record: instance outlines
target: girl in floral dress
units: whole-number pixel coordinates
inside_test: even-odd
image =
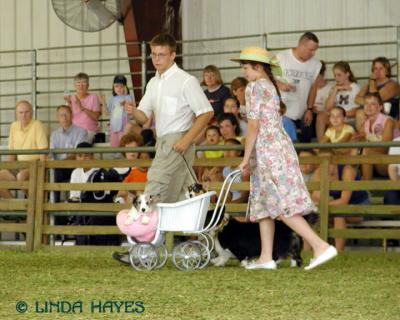
[[[261,242],[261,253],[258,260],[246,266],[247,269],[276,269],[277,265],[272,258],[272,253],[274,233],[274,219],[278,218],[309,242],[314,252],[314,257],[305,269],[310,270],[328,261],[337,255],[336,249],[321,239],[311,228],[302,216],[316,210],[305,184],[300,171],[297,155],[290,139],[283,128],[280,110],[285,107],[280,98],[280,93],[273,75],[281,72],[278,62],[264,48],[250,47],[242,50],[239,59],[232,59],[241,63],[244,76],[250,81],[246,89],[246,101],[248,124],[244,158],[239,167],[243,174],[251,173],[250,180],[250,220],[259,221]]]

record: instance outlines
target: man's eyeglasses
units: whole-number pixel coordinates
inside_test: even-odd
[[[168,56],[166,55],[168,54],[163,53],[155,54],[157,53],[152,53],[150,54],[151,58],[155,59],[159,58],[162,59]]]

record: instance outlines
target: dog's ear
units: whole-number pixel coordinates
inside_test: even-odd
[[[137,191],[133,191],[131,192],[132,198],[132,202],[135,202],[137,200],[138,196],[138,195]]]
[[[156,194],[158,195],[150,195],[149,197],[150,203],[154,204],[155,203],[159,202],[159,201],[161,198],[161,194]]]

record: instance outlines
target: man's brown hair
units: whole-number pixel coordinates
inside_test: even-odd
[[[175,39],[172,35],[165,33],[160,33],[153,37],[150,42],[150,46],[167,46],[169,47],[171,52],[176,52],[177,46],[176,40]]]
[[[319,39],[318,38],[314,33],[310,32],[306,32],[300,37],[299,42],[299,43],[303,41],[308,40],[306,41],[310,40],[316,43],[319,43]]]

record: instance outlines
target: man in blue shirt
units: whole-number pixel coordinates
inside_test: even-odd
[[[60,105],[57,109],[57,117],[60,127],[56,129],[51,133],[50,140],[50,149],[70,148],[72,149],[76,147],[79,143],[83,142],[88,141],[88,132],[84,129],[79,127],[72,124],[72,111],[70,107],[66,105]],[[55,182],[69,182],[70,180],[71,173],[73,169],[66,168],[68,169],[55,169]],[[75,154],[54,154],[53,157],[54,160],[75,160]],[[55,202],[59,201],[59,193],[57,192],[55,196]]]

